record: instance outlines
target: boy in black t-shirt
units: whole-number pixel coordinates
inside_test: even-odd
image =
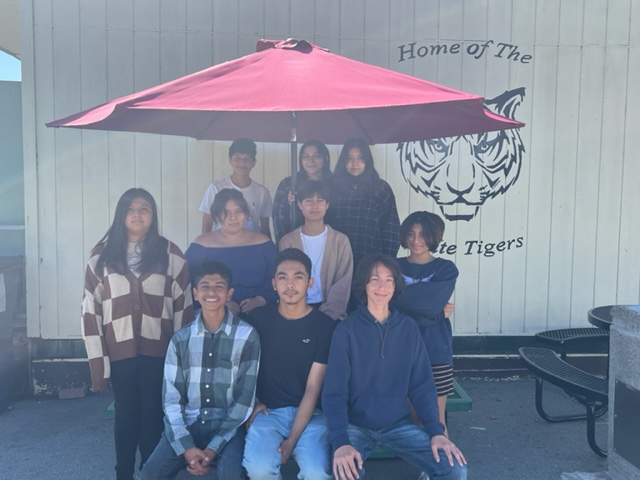
[[[311,261],[301,250],[290,248],[284,250],[277,256],[273,286],[279,297],[279,305],[267,306],[254,310],[253,324],[260,337],[262,351],[258,377],[255,409],[247,422],[248,433],[246,439],[243,465],[251,479],[279,477],[280,465],[286,463],[292,453],[300,469],[302,478],[313,480],[328,480],[332,478],[326,422],[323,413],[316,407],[324,379],[334,322],[331,318],[308,305],[306,299],[307,290],[314,284],[310,277]]]

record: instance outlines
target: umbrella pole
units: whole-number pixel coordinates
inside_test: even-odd
[[[297,117],[296,112],[290,112],[291,124],[291,138],[290,142],[291,160],[291,192],[295,195],[297,184]],[[296,199],[290,209],[290,218],[292,231],[295,227],[297,210],[295,206]]]

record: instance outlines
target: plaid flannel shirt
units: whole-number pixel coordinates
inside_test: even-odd
[[[188,427],[195,422],[199,422],[213,433],[213,437],[207,446],[219,453],[235,435],[237,430],[249,417],[253,410],[260,353],[260,344],[257,332],[248,324],[233,315],[227,310],[225,319],[217,332],[211,333],[206,330],[200,315],[189,325],[176,332],[171,340],[165,361],[163,391],[165,434],[176,454],[181,455],[188,449],[195,446],[194,440],[189,432]]]
[[[355,268],[366,255],[378,253],[396,257],[400,245],[399,238],[399,230],[400,226],[394,194],[388,183],[381,179],[372,182],[362,181],[357,177],[349,178],[342,178],[334,177],[332,184],[331,200],[325,221],[335,229],[347,235],[351,244]]]

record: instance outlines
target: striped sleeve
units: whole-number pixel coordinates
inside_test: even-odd
[[[99,253],[94,251],[86,267],[84,283],[84,294],[82,302],[82,333],[89,362],[93,390],[105,390],[109,388],[110,366],[108,351],[104,335],[102,306],[103,292],[103,282],[97,275],[95,269]]]
[[[174,328],[174,332],[193,321],[193,310],[190,277],[188,264],[181,250],[173,243],[169,241],[169,270],[168,274],[172,281],[173,318]]]

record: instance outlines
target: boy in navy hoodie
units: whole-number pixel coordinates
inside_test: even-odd
[[[332,339],[322,400],[329,431],[329,440],[333,449],[333,474],[338,480],[349,480],[363,477],[363,463],[377,445],[391,451],[426,473],[433,479],[463,480],[467,477],[466,461],[462,453],[444,434],[444,427],[439,421],[436,391],[428,355],[415,322],[388,305],[391,299],[398,294],[403,283],[399,267],[395,259],[382,255],[373,255],[362,260],[354,277],[353,290],[362,303],[351,315],[337,326]],[[420,420],[420,425],[412,422],[407,397],[415,409]]]

